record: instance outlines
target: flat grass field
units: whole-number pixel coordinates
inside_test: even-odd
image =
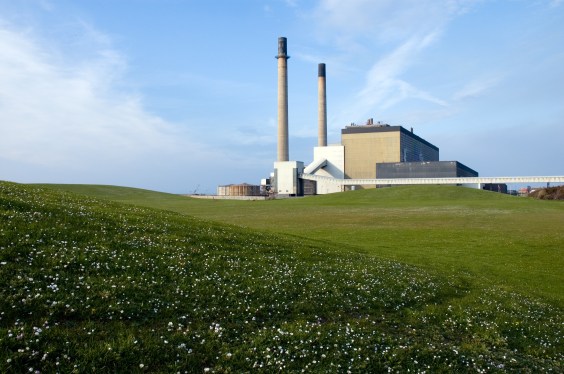
[[[26,185],[0,181],[0,372],[217,372],[221,373],[258,372],[564,372],[564,206],[563,202],[532,200],[459,187],[439,186],[408,186],[284,200],[256,201],[203,200],[125,187],[82,185]]]

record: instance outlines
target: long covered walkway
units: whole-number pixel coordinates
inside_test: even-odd
[[[340,179],[303,173],[299,177],[303,179],[328,183],[334,183],[343,186],[380,185],[407,185],[428,184],[435,185],[444,184],[451,185],[455,184],[468,185],[525,183],[564,183],[564,176],[530,176],[508,177],[463,177],[441,178],[409,178],[387,179]]]

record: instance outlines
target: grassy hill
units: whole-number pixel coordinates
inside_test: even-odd
[[[536,205],[543,202],[507,200],[497,195],[474,195],[474,191],[445,190],[441,192],[410,189],[367,192],[284,201],[243,203],[196,200],[139,190],[94,186],[36,187],[0,182],[0,372],[185,372],[243,372],[302,371],[320,372],[369,371],[499,371],[504,370],[563,371],[563,310],[550,286],[539,293],[518,285],[490,282],[487,270],[472,266],[464,275],[456,271],[471,256],[456,248],[460,263],[452,262],[457,256],[446,250],[453,241],[446,234],[462,223],[479,233],[491,233],[480,224],[482,217],[501,211],[508,217],[546,213],[557,219],[562,216],[562,205]],[[441,248],[454,267],[446,269],[428,263],[418,267],[384,258],[395,252],[417,264],[411,253],[418,247],[440,258],[432,243]],[[561,251],[562,238],[557,231],[555,239],[545,239],[545,259],[551,259],[551,251]],[[530,241],[543,234],[525,230],[525,234],[505,241]],[[358,228],[358,238],[346,236]],[[377,229],[377,241],[367,233]],[[385,252],[384,247],[393,244],[395,251]],[[328,229],[332,221],[335,233]]]
[[[429,271],[449,275],[465,274],[486,284],[494,284],[509,290],[544,298],[564,308],[564,229],[564,201],[542,201],[465,188],[446,186],[411,186],[366,190],[289,200],[249,201],[202,200],[136,189],[107,186],[64,185],[50,187],[131,204],[167,210],[183,214],[290,236],[325,244],[338,245],[347,250],[359,251],[425,268]]]

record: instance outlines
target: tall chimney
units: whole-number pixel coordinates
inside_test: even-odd
[[[327,146],[327,117],[326,94],[326,71],[324,62],[318,65],[318,146],[323,147]]]
[[[289,57],[287,54],[287,39],[284,37],[278,37],[278,55],[274,57],[278,58],[278,153],[278,161],[289,161],[288,129],[288,96],[287,61]]]

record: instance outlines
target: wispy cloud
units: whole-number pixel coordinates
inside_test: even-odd
[[[345,2],[334,0],[322,0],[316,11],[319,27],[339,44],[352,45],[356,50],[375,51],[381,53],[367,70],[363,87],[358,90],[358,94],[351,103],[347,103],[339,116],[339,121],[343,123],[359,117],[384,110],[407,100],[421,100],[441,106],[447,106],[448,102],[425,89],[419,88],[403,76],[425,50],[439,40],[450,20],[467,11],[475,1],[453,0],[438,1],[408,0],[385,0],[376,2],[368,0],[353,0]]]
[[[493,87],[501,80],[501,76],[496,77],[492,77],[476,80],[469,82],[463,87],[456,92],[454,94],[452,98],[455,102],[474,97],[478,97]]]
[[[357,40],[362,37],[380,42],[396,42],[411,38],[414,34],[425,34],[442,26],[451,18],[467,11],[471,5],[480,0],[381,0],[377,1],[367,0],[352,0],[348,1],[332,0],[321,0],[315,12],[315,19],[326,35],[335,38],[339,35],[343,38]]]
[[[159,148],[169,149],[174,146],[173,128],[163,120],[144,111],[139,98],[135,95],[113,90],[115,74],[123,69],[124,61],[118,53],[104,48],[99,51],[97,59],[73,65],[61,64],[61,56],[41,47],[30,34],[26,34],[4,27],[0,32],[0,48],[3,52],[0,58],[0,129],[2,133],[2,157],[24,162],[41,164],[62,163],[81,163],[112,159],[121,160],[128,157],[134,157],[147,151]]]
[[[443,106],[449,105],[445,100],[435,96],[431,93],[417,87],[402,78],[402,74],[408,69],[411,63],[421,51],[434,42],[437,37],[438,33],[432,32],[426,35],[420,36],[415,35],[379,60],[375,62],[366,74],[364,86],[354,98],[354,103],[348,105],[346,110],[340,115],[355,119],[361,116],[370,116],[375,111],[381,111],[391,107],[405,100],[413,99],[420,100]],[[341,122],[346,123],[346,119],[342,117]]]
[[[54,8],[53,3],[52,5],[51,1],[45,0],[38,0],[38,5],[43,9],[47,11],[52,11]]]
[[[111,38],[84,23],[72,31],[79,35],[70,42],[78,46],[75,50],[67,52],[67,45],[42,38],[30,28],[24,30],[0,19],[0,126],[0,179],[30,182],[98,183],[123,184],[168,191],[172,185],[182,188],[183,184],[198,175],[206,175],[210,184],[206,186],[206,193],[215,190],[214,182],[220,183],[233,174],[247,172],[261,163],[247,153],[235,155],[227,148],[218,146],[218,139],[228,136],[220,133],[213,134],[201,121],[187,119],[180,123],[175,123],[147,111],[142,93],[123,88],[131,86],[124,82],[128,68],[126,58],[112,46]],[[244,143],[249,141],[231,136],[230,143]],[[236,83],[216,82],[218,87]],[[229,170],[221,175],[213,170]],[[263,134],[256,134],[256,138],[264,139]]]

